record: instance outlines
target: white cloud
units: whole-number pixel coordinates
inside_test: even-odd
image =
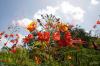
[[[66,14],[66,17],[68,17],[73,18],[71,19],[78,21],[76,20],[80,21],[83,21],[85,11],[80,7],[79,6],[75,6],[68,2],[62,2],[61,7],[62,9],[62,13]],[[67,16],[67,15],[68,15],[69,16]]]
[[[69,18],[75,21],[81,21],[81,23],[84,19],[84,16],[85,12],[81,7],[77,6],[74,5],[66,1],[64,1],[62,2],[58,5],[54,6],[48,6],[44,9],[41,9],[34,14],[34,18],[41,18],[40,15],[43,14],[52,14],[61,16],[62,18],[67,19],[67,16],[69,20]],[[62,17],[62,16],[63,16],[64,17]]]
[[[95,0],[91,0],[91,4],[94,5],[100,4],[99,3],[99,1]]]
[[[13,19],[12,23],[14,26],[17,25],[21,27],[27,27],[29,23],[30,24],[32,21],[32,20],[28,18],[25,18],[15,21]]]
[[[58,7],[47,6],[46,9],[40,9],[39,11],[34,14],[34,18],[41,18],[41,16],[39,15],[44,14],[56,14],[56,12],[58,8]]]
[[[32,21],[32,20],[27,18],[23,18],[23,19],[17,21],[17,24],[22,27],[27,27]]]

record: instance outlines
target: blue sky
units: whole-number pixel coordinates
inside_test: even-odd
[[[97,20],[99,14],[100,14],[100,0],[0,0],[0,31],[2,31],[7,28],[8,25],[11,24],[13,20],[17,21],[17,20],[24,19],[24,18],[29,18],[29,19],[34,18],[35,15],[37,18],[38,14],[41,14],[41,13],[39,13],[39,11],[43,13],[48,13],[50,11],[50,8],[52,12],[49,13],[54,13],[55,15],[60,16],[62,20],[64,20],[66,22],[74,23],[75,22],[75,24],[79,24],[83,28],[87,30],[90,30],[91,28],[95,23],[96,20]],[[78,12],[73,11],[74,10],[76,9],[76,11],[78,11],[81,12],[81,13],[78,14],[78,15],[75,16],[72,16],[73,14],[75,12],[75,13],[78,13]],[[75,18],[81,17],[79,19],[74,19]],[[70,9],[71,6],[72,10]],[[48,12],[45,12],[45,11],[48,11]],[[82,11],[85,13],[82,13]],[[67,3],[68,5],[66,5]],[[61,8],[63,8],[62,10]],[[71,11],[73,11],[72,13]],[[65,5],[62,5],[65,4]],[[80,8],[78,9],[78,8]],[[68,9],[66,10],[66,9]],[[54,11],[56,11],[54,12]],[[55,12],[57,12],[55,13]],[[79,15],[79,14],[81,14]],[[68,7],[67,7],[68,6]],[[68,8],[69,7],[69,8]],[[88,29],[87,29],[88,28]]]
[[[91,30],[93,26],[94,25],[95,25],[97,18],[98,20],[98,15],[100,15],[100,0],[0,0],[0,31],[2,31],[6,30],[9,25],[13,24],[13,20],[14,21],[15,21],[14,23],[20,23],[19,26],[23,27],[23,25],[26,25],[29,20],[30,22],[32,18],[40,18],[40,15],[43,14],[51,14],[51,13],[57,16],[58,17],[59,17],[64,21],[62,22],[67,22],[73,24],[78,24],[87,31]],[[23,34],[27,32],[21,31],[20,34],[23,38]],[[3,43],[5,43],[3,42],[7,40],[6,39],[2,42]]]

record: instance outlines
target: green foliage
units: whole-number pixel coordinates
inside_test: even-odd
[[[97,40],[95,42],[100,45],[100,38],[97,38]]]
[[[89,41],[93,38],[88,34],[90,33],[86,33],[84,29],[75,27],[76,28],[71,29],[72,37],[75,38],[80,38],[85,41]]]
[[[33,66],[34,64],[34,62],[30,59],[29,58],[29,54],[27,50],[22,48],[18,48],[16,53],[6,52],[0,52],[0,60],[4,60],[3,64],[5,65],[3,66]],[[2,63],[2,62],[1,61],[1,63]],[[1,65],[0,64],[0,66],[1,66]]]
[[[99,66],[100,64],[100,51],[95,50],[93,49],[89,49],[81,47],[82,48],[76,49],[79,47],[77,46],[75,47],[67,47],[57,48],[55,49],[54,47],[42,49],[37,48],[33,48],[33,49],[29,51],[26,49],[22,48],[18,48],[16,53],[6,52],[0,52],[0,61],[3,60],[5,60],[5,62],[0,62],[0,66],[4,66],[2,65],[7,66],[72,66],[70,65],[79,66]],[[41,62],[40,64],[36,64],[34,58],[35,56],[39,56],[41,58]],[[42,50],[47,50],[45,51]]]

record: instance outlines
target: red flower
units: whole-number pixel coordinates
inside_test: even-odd
[[[38,36],[38,40],[43,40],[44,35],[43,34],[42,32],[38,32],[37,34]]]
[[[26,36],[23,40],[24,43],[29,43],[29,38],[27,37]]]
[[[11,36],[13,39],[14,35],[15,34],[10,34],[10,38]]]
[[[44,32],[44,39],[45,41],[49,41],[50,37],[50,33],[48,32]]]
[[[71,36],[70,32],[66,32],[64,36],[64,38],[66,42],[67,45],[70,45],[72,40],[71,37]]]
[[[8,34],[5,34],[5,38],[8,38]]]
[[[100,24],[100,20],[99,21],[98,19],[97,24]]]
[[[16,45],[18,43],[18,39],[15,39]]]
[[[16,34],[17,39],[19,39],[19,34]]]
[[[15,40],[10,40],[11,43],[16,44],[18,43],[18,39],[13,39]]]
[[[19,36],[19,34],[16,34],[16,36]]]
[[[15,43],[15,40],[12,40],[9,42],[14,43]]]
[[[34,38],[32,34],[29,34],[28,37],[29,39],[33,39]]]
[[[14,49],[11,50],[12,53],[16,53],[16,50]]]
[[[67,46],[66,41],[62,39],[58,41],[58,45],[61,47],[63,47]]]
[[[60,40],[60,32],[57,32],[53,33],[53,40],[57,41]]]
[[[16,53],[16,47],[15,47],[11,49],[10,52],[15,53]]]
[[[7,43],[8,42],[4,43],[4,46],[8,45],[7,44]]]
[[[50,33],[49,32],[45,32],[41,33],[43,32],[38,32],[37,34],[38,36],[38,40],[45,41],[49,41],[50,37]]]
[[[0,36],[0,40],[2,38],[1,34]]]
[[[60,47],[64,47],[72,44],[72,41],[70,32],[66,32],[64,36],[64,39],[60,39],[58,42],[58,44]]]

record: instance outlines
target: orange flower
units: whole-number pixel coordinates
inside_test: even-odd
[[[37,56],[35,56],[35,62],[36,64],[40,64],[41,62],[41,58]]]
[[[68,25],[63,23],[58,22],[57,25],[57,29],[59,29],[59,31],[64,32],[68,30]]]
[[[0,60],[0,62],[8,62],[8,60]]]
[[[68,60],[71,60],[72,58],[69,54],[67,57]]]
[[[0,32],[0,38],[1,40],[3,33],[4,35],[4,32]]]
[[[0,35],[2,35],[6,32],[0,32]]]
[[[36,22],[32,22],[32,23],[28,25],[27,29],[31,32],[35,30],[36,28],[37,23]]]
[[[64,32],[68,30],[68,26],[64,24],[61,24],[59,30],[62,32]]]
[[[60,32],[57,32],[53,33],[53,40],[57,41],[60,40]]]

